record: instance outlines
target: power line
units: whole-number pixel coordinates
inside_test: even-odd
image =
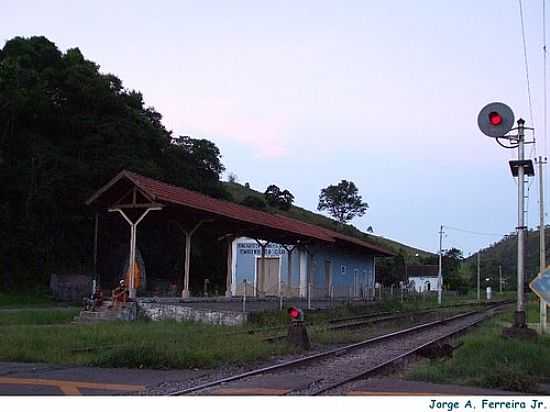
[[[543,105],[543,119],[544,123],[543,138],[543,148],[545,158],[548,154],[547,140],[548,138],[548,116],[547,83],[547,46],[546,23],[546,1],[542,0],[542,20],[543,36],[542,41],[543,45],[542,49],[543,53],[543,96],[544,100]],[[548,182],[546,178],[546,168],[542,168],[542,178],[544,179],[544,183],[548,186]],[[544,199],[541,199],[539,193],[539,203],[542,201],[544,205]],[[545,209],[541,212],[546,216]]]
[[[542,49],[543,51],[543,94],[544,100],[543,104],[544,110],[543,116],[544,122],[544,129],[543,134],[544,140],[543,144],[544,154],[546,155],[548,154],[547,147],[547,133],[548,129],[547,118],[547,56],[546,33],[546,1],[542,0],[542,13],[543,41],[543,45]]]
[[[524,62],[526,74],[526,78],[528,98],[529,110],[531,126],[535,128],[533,113],[533,108],[531,91],[530,82],[529,69],[527,51],[527,45],[525,31],[525,25],[523,11],[523,7],[522,0],[518,0],[519,6],[520,19],[521,27],[522,38],[524,57]],[[535,155],[536,153],[536,146],[535,148]],[[533,133],[534,136],[534,130]]]
[[[465,233],[482,236],[506,236],[501,233],[490,233],[473,231],[444,225],[443,227],[447,229],[449,229]]]

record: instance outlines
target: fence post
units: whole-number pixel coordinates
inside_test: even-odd
[[[390,295],[392,299],[394,295],[393,290],[394,292],[394,286],[393,283],[390,287]]]
[[[311,282],[308,282],[308,284],[307,289],[308,287],[307,294],[307,306],[308,310],[311,310]]]
[[[246,295],[247,283],[247,279],[243,280],[243,294],[242,307],[242,311],[243,313],[246,312]]]
[[[282,293],[279,293],[279,310],[282,311],[283,307],[283,297]]]

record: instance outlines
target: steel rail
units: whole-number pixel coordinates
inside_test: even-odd
[[[423,314],[431,312],[438,312],[442,309],[449,309],[458,308],[466,306],[485,306],[496,305],[508,302],[505,300],[499,300],[501,301],[483,302],[466,302],[446,305],[442,305],[437,308],[406,312],[397,310],[398,311],[387,311],[366,313],[348,317],[329,319],[326,321],[318,323],[306,322],[306,326],[317,327],[321,327],[328,323],[328,329],[332,329],[330,325],[350,321],[359,320],[357,321],[364,320],[385,316],[397,316],[401,316],[405,317],[410,315],[419,314]],[[226,336],[242,335],[246,334],[253,335],[276,330],[283,330],[287,328],[286,324],[279,326],[274,326],[252,329],[236,332],[227,333]],[[274,336],[265,338],[266,341],[282,339],[283,335]]]
[[[353,322],[338,324],[339,323],[326,325],[321,324],[313,325],[307,325],[316,331],[336,331],[346,329],[357,329],[375,324],[408,318],[412,318],[419,315],[424,315],[438,311],[428,310],[430,311],[423,311],[403,313],[387,316],[374,317],[376,316],[369,317],[363,320],[357,320]],[[271,336],[262,339],[265,341],[270,342],[280,341],[287,338],[287,334],[283,334],[279,335]]]
[[[337,323],[349,321],[365,319],[369,319],[374,317],[390,315],[396,315],[404,312],[400,311],[386,311],[384,312],[377,312],[361,314],[353,316],[342,318],[338,318],[330,319],[329,318],[328,323],[332,324],[333,323]]]
[[[468,329],[476,326],[495,314],[491,314],[485,313],[483,317],[469,324],[452,331],[442,336],[433,339],[389,360],[383,362],[367,370],[321,388],[310,394],[314,396],[322,394],[352,382],[358,380],[367,378],[375,375],[387,367],[404,360],[429,347],[437,343],[445,340],[462,333]],[[486,312],[496,309],[495,307],[486,310]],[[504,306],[506,303],[502,303]],[[482,313],[481,311],[477,313]]]
[[[436,308],[417,311],[411,311],[407,312],[401,311],[392,311],[369,313],[361,314],[344,318],[337,318],[328,320],[328,324],[337,323],[349,321],[367,319],[380,316],[393,315],[402,315],[406,316],[412,314],[421,314],[433,312],[438,312],[442,309],[452,309],[467,306],[486,306],[497,305],[510,302],[507,300],[498,300],[500,301],[470,302],[466,302],[444,305],[439,306]]]
[[[367,339],[367,340],[347,345],[323,352],[284,362],[253,370],[191,387],[167,394],[173,396],[185,395],[222,384],[253,376],[306,364],[313,361],[317,361],[332,356],[337,356],[369,345],[378,342],[391,339],[405,335],[452,321],[485,312],[487,310],[481,310],[477,311],[472,311],[460,314],[447,318],[418,325],[387,334]]]
[[[407,318],[412,318],[419,315],[424,315],[442,312],[438,309],[426,309],[426,310],[407,312],[401,312],[397,311],[393,312],[385,312],[391,314],[388,316],[382,316],[384,312],[362,315],[346,318],[340,318],[329,321],[329,325],[315,324],[308,325],[317,330],[334,331],[342,329],[356,329],[380,323]],[[440,309],[454,309],[466,306],[481,305],[488,307],[492,307],[512,302],[509,300],[502,300],[495,302],[487,302],[475,304],[470,303],[444,306]],[[273,342],[285,339],[288,335],[282,334],[280,335],[270,336],[262,339],[265,341]],[[357,320],[347,323],[339,323],[347,320]]]

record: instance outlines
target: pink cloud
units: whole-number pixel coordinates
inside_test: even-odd
[[[255,157],[269,159],[284,157],[288,154],[289,142],[281,136],[287,135],[288,121],[283,115],[245,112],[246,109],[235,101],[217,98],[209,98],[200,100],[195,100],[182,106],[174,104],[168,107],[164,110],[168,128],[173,129],[175,134],[191,134],[196,137],[203,137],[219,141],[234,141],[246,146]]]

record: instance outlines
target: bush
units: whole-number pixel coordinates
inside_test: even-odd
[[[537,384],[537,380],[535,377],[528,375],[523,371],[519,371],[507,366],[503,366],[488,373],[480,380],[480,386],[492,388],[504,388],[511,391],[524,392],[532,392]]]
[[[502,336],[502,327],[494,321],[475,332],[464,337],[464,345],[456,351],[452,359],[447,361],[435,360],[408,373],[410,378],[440,383],[449,383],[469,385],[523,392],[532,392],[536,389],[537,377],[544,376],[550,376],[550,365],[545,360],[550,357],[550,338],[540,337],[535,342],[507,339]]]
[[[242,200],[241,204],[245,206],[253,208],[262,210],[266,209],[266,204],[264,200],[258,197],[254,196],[247,196]]]

